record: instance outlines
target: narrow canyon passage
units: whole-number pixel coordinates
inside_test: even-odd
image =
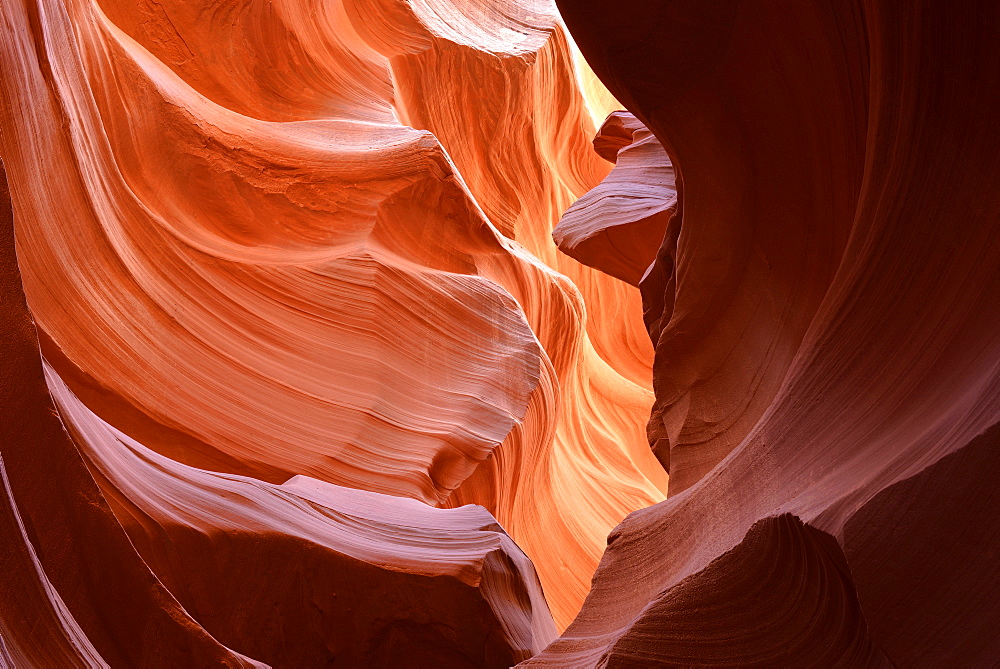
[[[503,16],[415,6],[402,13],[371,3],[253,2],[231,7],[104,2],[12,3],[6,7],[3,161],[8,172],[23,289],[36,326],[54,406],[115,517],[152,573],[206,633],[239,652],[272,664],[360,663],[417,644],[441,662],[508,664],[541,650],[578,612],[610,530],[630,512],[664,499],[668,477],[646,445],[652,358],[637,289],[558,252],[550,234],[565,209],[607,175],[613,165],[591,147],[596,126],[616,104],[578,56],[551,6],[513,34]],[[410,592],[407,577],[459,579],[440,592]],[[104,660],[134,663],[149,652],[134,642]],[[377,601],[398,589],[408,593],[395,613]],[[229,617],[237,595],[254,615]],[[375,593],[339,592],[369,583]]]
[[[1000,306],[1000,128],[992,116],[1000,97],[1000,9],[985,0],[950,9],[930,0],[902,6],[882,0],[747,2],[544,0],[5,0],[0,7],[0,127],[3,325],[0,530],[0,667],[301,667],[990,666],[1000,660],[1000,581],[995,574],[1000,541]]]

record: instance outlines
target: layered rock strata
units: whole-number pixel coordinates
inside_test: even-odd
[[[53,383],[66,383],[60,415],[78,441],[99,420],[116,436],[79,443],[120,520],[158,576],[179,588],[156,557],[168,550],[170,531],[151,530],[162,518],[135,523],[140,462],[159,454],[176,479],[223,475],[274,488],[297,476],[437,507],[483,506],[533,560],[556,622],[564,627],[580,607],[609,530],[629,512],[664,498],[668,477],[645,446],[642,424],[652,399],[648,381],[652,352],[638,317],[642,305],[633,288],[558,253],[549,232],[563,210],[605,176],[609,166],[587,146],[609,97],[593,76],[583,73],[553,7],[484,4],[335,2],[148,3],[113,0],[15,0],[0,7],[0,106],[3,122],[0,149],[9,177],[21,276]],[[143,455],[112,477],[97,465],[124,445]],[[267,542],[310,542],[272,517]],[[199,492],[200,504],[240,511]]]
[[[998,550],[1000,515],[989,491],[1000,479],[996,448],[1000,406],[1000,332],[996,317],[1000,286],[1000,134],[992,117],[1000,85],[1000,14],[993,3],[975,2],[956,10],[931,1],[906,5],[873,0],[854,3],[783,2],[561,3],[568,26],[599,77],[662,141],[678,174],[680,234],[665,238],[644,290],[656,346],[651,440],[671,472],[669,500],[630,515],[613,533],[585,605],[564,635],[529,664],[555,666],[723,665],[758,666],[988,666],[996,661],[997,582],[986,557]],[[814,642],[804,649],[788,637],[795,629]],[[761,582],[774,585],[755,597]]]
[[[991,666],[998,659],[1000,435],[1000,133],[993,118],[1000,89],[1000,8],[984,0],[955,5],[877,1],[562,2],[567,27],[545,0],[244,0],[222,3],[121,0],[9,0],[0,5],[0,155],[10,187],[0,192],[0,349],[0,666],[698,666]]]
[[[618,111],[610,114],[593,140],[595,152],[616,165],[600,184],[569,207],[553,231],[553,239],[561,251],[585,264],[637,286],[650,267],[676,209],[677,203],[674,172],[669,158],[654,135],[630,113]]]

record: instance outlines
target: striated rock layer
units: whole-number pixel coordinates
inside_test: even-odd
[[[12,229],[7,215],[4,265],[5,351],[4,401],[13,411],[3,425],[4,460],[0,460],[5,499],[0,527],[4,534],[4,583],[0,595],[0,658],[5,666],[266,666],[219,646],[220,637],[277,666],[395,663],[404,658],[412,666],[507,666],[536,652],[556,632],[530,562],[483,508],[435,509],[417,501],[343,488],[299,476],[280,487],[251,479],[196,470],[149,451],[94,416],[46,365],[47,384],[74,440],[63,430],[44,384],[38,350],[14,263]],[[69,608],[45,573],[49,572],[59,590],[73,594]]]
[[[0,152],[8,175],[20,271],[58,413],[89,470],[45,474],[68,495],[84,486],[114,536],[92,542],[120,542],[124,557],[109,549],[105,570],[136,569],[164,602],[161,614],[194,629],[217,656],[280,664],[387,661],[410,654],[430,662],[509,665],[541,649],[577,613],[609,532],[629,512],[663,499],[668,477],[644,444],[652,356],[635,288],[559,253],[549,234],[564,209],[607,176],[610,165],[589,149],[595,123],[614,102],[573,50],[552,3],[373,2],[360,0],[153,4],[129,0],[13,0],[0,6]],[[30,432],[0,450],[10,474],[8,527],[23,571],[77,652],[116,665],[142,664],[158,652],[152,642],[120,651],[67,594],[69,571],[50,597],[53,563],[39,542],[60,540],[57,530],[36,539],[24,518],[43,513],[8,450],[33,448]],[[399,593],[383,616],[357,602],[389,590]],[[214,663],[202,648],[187,660],[162,658],[170,666]],[[50,400],[40,391],[25,411],[48,412]],[[329,635],[354,610],[358,626]]]
[[[3,666],[318,666],[338,662],[353,666],[406,663],[412,666],[506,666],[531,656],[556,634],[533,566],[484,508],[436,509],[418,501],[345,488],[299,476],[278,487],[252,478],[196,470],[145,448],[95,416],[40,357],[13,255],[13,228],[5,215],[4,276],[5,372],[2,397],[12,413],[4,422],[0,475],[5,493],[0,511],[5,579],[0,594],[0,660]],[[228,649],[221,641],[265,661],[267,665]]]
[[[676,196],[674,172],[668,156],[655,136],[631,114],[619,111],[610,114],[593,141],[595,151],[602,157],[617,164],[600,184],[569,207],[552,233],[553,239],[561,251],[585,264],[637,286],[655,259],[659,241],[663,239],[676,209]]]
[[[6,182],[0,178],[0,203],[2,280],[3,370],[0,385],[5,410],[0,425],[0,476],[3,482],[0,517],[3,575],[0,584],[0,665],[13,667],[78,666],[85,667],[138,666],[153,656],[164,666],[260,666],[227,649],[195,622],[155,577],[135,551],[55,413],[45,380],[33,323],[24,298],[14,250],[14,232]]]
[[[250,478],[199,471],[153,452],[101,421],[76,398],[51,368],[45,370],[59,411],[139,554],[191,615],[225,644],[274,666],[322,666],[334,662],[350,665],[506,666],[537,653],[556,633],[531,563],[484,508],[470,505],[457,509],[436,509],[415,500],[350,489],[298,475],[279,487]]]
[[[581,612],[559,640],[527,664],[542,666],[992,666],[1000,656],[996,630],[1000,615],[995,559],[1000,545],[998,436],[1000,424],[1000,131],[993,117],[1000,89],[1000,8],[993,2],[970,2],[956,8],[933,2],[681,2],[562,2],[560,8],[582,51],[609,89],[662,141],[678,174],[677,235],[667,234],[642,286],[656,357],[650,439],[671,474],[669,500],[632,514],[614,531]]]
[[[129,0],[5,0],[0,9],[0,183],[0,333],[0,667],[205,666],[993,666],[1000,658],[1000,498],[1000,130],[993,118],[1000,94],[1000,6],[980,0],[949,6],[927,0],[562,2],[569,33],[550,0],[239,0],[227,3]]]

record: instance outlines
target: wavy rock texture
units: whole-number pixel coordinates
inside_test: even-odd
[[[4,577],[0,582],[0,660],[13,667],[78,666],[82,667],[139,666],[153,657],[164,666],[261,666],[225,648],[194,621],[155,577],[135,551],[62,425],[47,389],[33,324],[21,287],[14,250],[14,232],[5,182],[0,178],[0,220],[3,224],[0,251],[2,274],[3,373],[0,384],[5,411],[0,426],[3,490],[0,524]]]
[[[632,514],[613,532],[583,610],[559,639],[528,664],[543,666],[879,666],[992,666],[1000,655],[995,636],[999,580],[987,564],[997,555],[1000,518],[994,498],[1000,475],[997,446],[1000,412],[1000,224],[1000,133],[993,117],[1000,89],[1000,7],[977,1],[954,8],[931,2],[902,4],[871,0],[843,3],[561,2],[566,23],[602,81],[660,138],[678,172],[680,234],[666,236],[643,289],[648,307],[662,312],[651,328],[656,347],[651,438],[670,467],[670,499]]]
[[[484,508],[470,505],[457,509],[437,509],[415,500],[350,489],[299,475],[279,486],[254,479],[197,470],[150,451],[99,419],[79,401],[49,367],[47,380],[61,415],[68,419],[69,429],[140,555],[185,607],[214,637],[274,666],[325,666],[334,662],[355,666],[506,666],[535,654],[556,634],[532,565]]]
[[[0,5],[0,153],[11,191],[2,193],[3,374],[0,378],[0,601],[0,666],[660,666],[991,666],[998,661],[1000,509],[1000,188],[1000,8],[993,2],[847,0],[562,2],[572,39],[546,0],[254,0],[224,3],[129,0],[9,0]]]
[[[630,113],[618,111],[608,117],[593,141],[595,152],[617,165],[600,184],[569,207],[553,231],[553,239],[561,251],[585,264],[637,286],[654,260],[671,218],[676,210],[676,196],[674,172],[668,156],[654,135]]]
[[[891,666],[871,643],[843,553],[834,538],[806,525],[790,514],[759,520],[737,546],[717,558],[701,571],[685,579],[646,608],[626,633],[617,639],[604,658],[607,667],[647,666],[669,662],[687,666]]]
[[[556,633],[533,566],[484,508],[437,509],[415,500],[346,488],[299,476],[278,487],[255,479],[198,470],[151,451],[105,423],[77,399],[49,365],[43,366],[14,261],[12,228],[7,215],[3,286],[10,368],[3,385],[5,405],[15,410],[2,427],[11,472],[0,457],[5,504],[0,510],[5,578],[0,594],[0,658],[6,666],[268,666],[220,646],[218,638],[276,666],[407,664],[411,666],[508,666],[539,651]],[[46,573],[56,573],[58,586],[73,594],[78,621]]]
[[[310,662],[347,650],[323,648],[318,630],[337,618],[333,608],[292,617],[300,592],[277,605],[290,616],[288,638],[261,639],[261,619],[226,618],[235,576],[224,576],[234,550],[254,556],[255,578],[295,554],[325,575],[347,563],[406,592],[433,592],[444,608],[411,626],[366,632],[370,662],[407,648],[420,625],[443,625],[440,660],[509,664],[539,649],[553,634],[530,567],[487,514],[532,558],[556,623],[565,627],[581,605],[609,531],[629,512],[663,499],[668,478],[647,447],[642,425],[649,412],[652,350],[640,321],[641,300],[634,288],[559,253],[549,233],[563,211],[607,175],[609,165],[587,145],[613,99],[579,60],[551,4],[284,0],[227,4],[101,0],[13,0],[0,7],[1,152],[10,182],[20,271],[61,415],[116,516],[106,519],[139,569],[221,656],[229,652],[215,638],[262,662]],[[476,548],[446,549],[375,567],[331,538],[338,526],[301,510],[316,500],[288,502],[287,480],[298,477],[395,498],[358,517],[375,551],[405,550],[385,537],[410,532],[399,521],[418,504],[448,508],[477,503],[488,511],[426,515],[417,543],[472,536]],[[89,625],[79,624],[108,663],[123,664]],[[53,485],[98,491],[82,469],[72,483],[56,474]],[[466,573],[464,585],[430,586],[424,580]],[[289,582],[277,579],[253,585],[262,599]],[[11,473],[14,512],[30,504]],[[490,594],[481,594],[474,573],[489,573]],[[43,569],[35,580],[54,577],[35,539]],[[328,507],[355,499],[341,490]],[[65,601],[80,622],[80,600]]]

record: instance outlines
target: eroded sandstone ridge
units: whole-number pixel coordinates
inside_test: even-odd
[[[60,625],[79,658],[133,666],[154,657],[178,667],[246,656],[284,666],[392,661],[506,666],[541,650],[578,611],[609,532],[627,513],[663,499],[668,478],[644,443],[652,356],[636,289],[558,253],[549,233],[564,210],[608,174],[610,164],[592,152],[589,142],[612,100],[574,52],[552,5],[290,1],[224,3],[14,0],[0,6],[1,145],[17,242],[6,240],[7,319],[26,358],[5,368],[9,433],[3,440],[10,536],[18,566],[37,583],[33,606]],[[4,606],[4,651],[12,662],[46,663],[60,646],[28,642]],[[98,520],[59,520],[49,488],[90,506],[109,536],[84,529]],[[110,618],[128,602],[171,625]],[[87,593],[78,588],[131,569],[137,580]],[[75,467],[67,471],[34,443],[46,439]],[[77,553],[52,549],[76,533],[87,536]]]
[[[678,206],[641,286],[656,357],[650,439],[671,477],[669,500],[630,515],[613,533],[583,610],[561,637],[530,664],[556,666],[993,666],[1000,658],[1000,581],[996,574],[1000,527],[1000,129],[994,115],[1000,96],[1000,5],[975,1],[952,7],[940,2],[667,2],[566,0],[559,3],[568,26],[595,72],[665,147],[677,176]]]
[[[929,0],[599,2],[530,0],[4,0],[0,7],[0,280],[3,365],[0,396],[0,667],[403,666],[985,666],[1000,661],[1000,456],[1000,126],[1000,5],[982,0],[951,6]]]

